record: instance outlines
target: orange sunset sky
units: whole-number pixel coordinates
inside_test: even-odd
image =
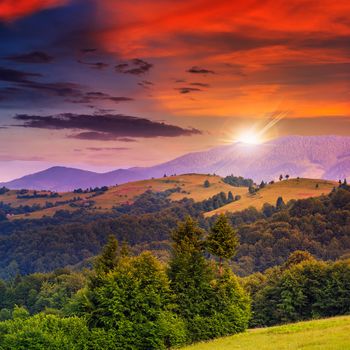
[[[65,165],[101,171],[123,167],[150,165],[165,161],[185,153],[234,142],[246,133],[259,134],[260,141],[292,134],[307,135],[331,134],[350,135],[350,2],[323,0],[274,1],[140,0],[0,0],[0,181],[53,165]]]

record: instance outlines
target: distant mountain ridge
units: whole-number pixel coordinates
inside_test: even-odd
[[[252,178],[258,182],[262,180],[268,181],[277,178],[281,174],[288,174],[292,177],[320,178],[334,180],[346,178],[350,176],[350,137],[344,136],[288,136],[272,140],[260,145],[250,145],[242,143],[236,143],[218,147],[205,151],[189,153],[167,162],[151,167],[137,167],[126,169],[120,169],[101,174],[94,172],[71,168],[61,167],[55,167],[0,184],[12,189],[26,188],[31,189],[45,189],[57,191],[69,191],[79,187],[83,188],[107,185],[107,186],[156,177],[160,177],[166,174],[207,173],[225,176],[231,174]]]

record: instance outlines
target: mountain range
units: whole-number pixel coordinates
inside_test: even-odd
[[[350,137],[344,136],[288,136],[275,139],[258,145],[254,145],[238,142],[228,145],[216,147],[206,151],[189,153],[167,162],[149,167],[135,167],[127,169],[119,169],[104,173],[99,173],[77,169],[57,166],[1,184],[11,189],[44,189],[56,191],[69,191],[74,189],[101,186],[107,186],[156,177],[161,177],[165,175],[190,173],[217,174],[223,176],[232,174],[254,179],[257,182],[274,180],[281,174],[288,174],[292,177],[298,177],[319,178],[333,180],[343,179],[350,175]]]

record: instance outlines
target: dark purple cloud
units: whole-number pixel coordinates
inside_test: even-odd
[[[69,138],[71,138],[83,140],[87,140],[106,141],[120,141],[120,138],[108,133],[100,132],[89,131],[85,132],[81,132],[76,134],[73,134],[69,135]]]
[[[186,87],[182,87],[180,88],[179,88],[174,89],[180,92],[178,93],[185,94],[193,92],[197,92],[202,91],[202,90],[198,88]]]
[[[11,83],[16,85],[16,87],[6,87],[0,89],[0,99],[5,100],[11,98],[15,98],[17,94],[23,96],[23,91],[27,90],[38,91],[46,95],[52,96],[63,97],[66,102],[85,104],[89,104],[102,101],[111,101],[116,103],[132,101],[133,99],[129,97],[119,96],[113,96],[106,93],[93,91],[89,92],[84,91],[84,87],[79,84],[68,82],[55,82],[51,83],[35,81],[32,78],[42,77],[42,75],[37,73],[31,73],[18,70],[3,68],[0,67],[0,81]]]
[[[154,87],[154,83],[150,81],[144,80],[140,82],[138,82],[138,85],[146,89],[150,89],[153,85]]]
[[[109,64],[101,62],[92,62],[94,63],[86,62],[81,60],[77,60],[79,61],[77,62],[91,67],[92,68],[99,69],[103,69],[109,67]]]
[[[36,73],[31,73],[18,70],[11,69],[0,67],[0,81],[12,82],[17,83],[25,83],[30,82],[30,79],[34,77],[40,77],[43,75]]]
[[[85,49],[80,49],[80,52],[85,54],[92,53],[97,51],[97,48],[83,48]]]
[[[137,75],[141,75],[146,73],[150,71],[150,70],[153,66],[154,65],[150,63],[138,58],[132,60],[128,63],[121,63],[115,66],[115,70],[119,73]]]
[[[210,85],[205,83],[194,82],[189,84],[192,86],[197,86],[206,88],[210,87]]]
[[[196,66],[194,66],[192,67],[186,71],[193,74],[214,74],[216,73],[212,70],[210,70]]]
[[[109,101],[107,100],[117,103],[124,102],[133,101],[133,99],[128,97],[118,96],[112,96],[108,94],[101,92],[89,92],[85,93],[79,92],[79,94],[75,96],[77,98],[70,99],[69,102],[87,104],[100,101]]]
[[[9,56],[5,57],[6,60],[9,60],[21,63],[34,63],[32,64],[48,63],[52,62],[54,59],[54,57],[47,54],[47,53],[39,51],[35,51],[31,52],[22,54]]]
[[[13,118],[23,123],[15,126],[20,126],[28,128],[34,128],[56,130],[81,130],[81,132],[71,135],[70,137],[82,139],[114,140],[120,138],[143,138],[166,137],[188,136],[197,134],[201,134],[201,131],[194,129],[185,129],[178,126],[152,121],[148,119],[118,114],[91,115],[85,114],[73,114],[68,113],[58,115],[44,116],[21,114]]]

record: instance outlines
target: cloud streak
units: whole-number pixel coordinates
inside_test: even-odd
[[[110,140],[115,140],[119,138],[142,138],[169,137],[188,136],[202,134],[198,129],[187,129],[177,126],[159,122],[152,121],[148,119],[118,114],[93,115],[83,114],[66,114],[45,116],[21,114],[14,117],[16,121],[23,122],[17,126],[28,128],[33,128],[55,130],[80,130],[80,132],[71,134],[70,137],[81,139]]]
[[[27,16],[36,12],[47,9],[65,5],[70,1],[68,0],[2,0],[0,6],[0,21],[12,21],[21,17]]]
[[[35,81],[33,78],[42,77],[42,74],[36,73],[29,73],[24,71],[4,68],[0,67],[0,81],[16,84],[16,88],[7,87],[0,90],[0,98],[7,99],[10,95],[14,98],[18,95],[23,95],[23,90],[30,90],[39,92],[46,95],[60,97],[64,98],[64,102],[69,102],[77,104],[89,104],[97,102],[108,101],[116,103],[133,101],[133,98],[122,96],[113,96],[104,92],[94,91],[84,91],[84,87],[79,84],[67,82],[55,82],[51,83]]]
[[[115,70],[119,73],[135,75],[142,75],[148,72],[153,68],[153,64],[150,63],[138,58],[132,60],[128,63],[121,63],[115,66]]]
[[[179,91],[179,93],[183,94],[187,94],[193,92],[197,92],[202,91],[202,90],[198,88],[186,87],[182,87],[180,88],[176,88],[175,90]]]
[[[192,66],[191,68],[187,70],[188,73],[197,74],[204,74],[202,75],[210,74],[214,74],[216,73],[212,70],[207,69],[196,66]]]
[[[34,64],[49,63],[53,61],[54,57],[44,52],[38,51],[35,51],[31,52],[22,54],[9,56],[5,57],[6,60],[12,61],[20,63],[27,63]]]

